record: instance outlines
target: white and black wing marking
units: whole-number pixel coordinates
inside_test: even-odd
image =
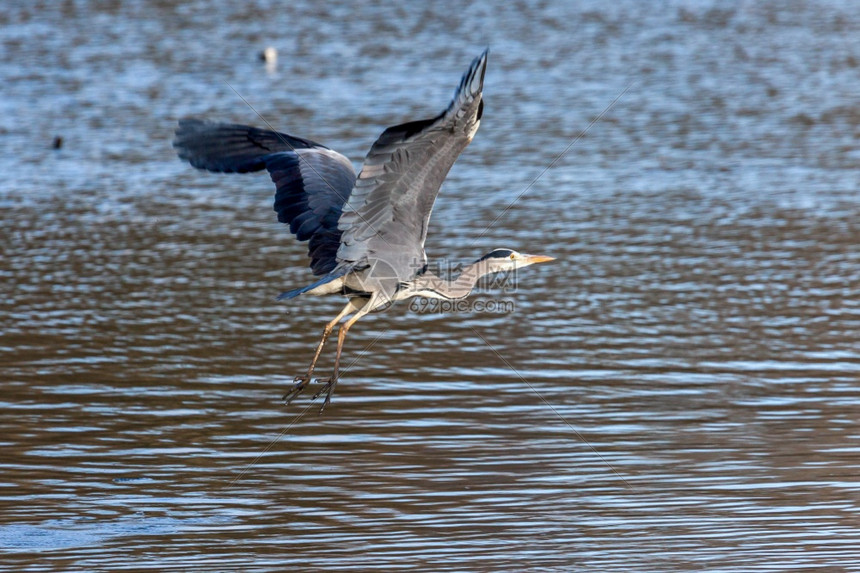
[[[384,260],[401,280],[409,280],[418,273],[426,261],[424,247],[430,215],[440,187],[454,162],[476,133],[482,113],[482,89],[488,51],[484,51],[472,64],[463,77],[448,108],[436,118],[399,125],[386,129],[369,151],[348,202],[344,207],[338,226],[342,234],[337,257],[342,265],[371,259]]]
[[[337,266],[336,254],[340,244],[341,232],[338,228],[338,220],[355,182],[356,176],[351,162],[344,156],[312,141],[276,132],[243,125],[218,123],[193,119],[182,119],[179,124],[173,144],[180,157],[198,168],[216,172],[239,173],[267,170],[276,186],[274,209],[278,215],[278,220],[289,225],[291,231],[300,241],[309,241],[309,254],[314,275],[325,275]]]

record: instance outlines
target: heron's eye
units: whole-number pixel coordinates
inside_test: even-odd
[[[514,260],[516,257],[516,255],[512,253],[509,258],[512,260]]]

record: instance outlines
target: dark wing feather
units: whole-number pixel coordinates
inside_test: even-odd
[[[290,230],[301,241],[309,240],[309,255],[312,261],[311,267],[315,275],[323,275],[334,269],[337,263],[336,254],[340,244],[341,232],[336,225],[355,182],[355,173],[351,163],[342,155],[328,149],[317,148],[272,154],[264,159],[266,168],[276,186],[274,209],[277,213],[279,221],[290,225]]]
[[[219,172],[246,172],[267,169],[276,187],[274,209],[278,215],[278,220],[289,225],[291,231],[300,241],[309,241],[308,250],[314,275],[323,275],[334,269],[337,264],[336,254],[340,244],[341,232],[338,228],[338,220],[355,182],[355,173],[351,162],[343,155],[310,141],[285,134],[237,124],[224,124],[193,119],[180,120],[174,144],[180,157],[198,168]]]
[[[343,234],[337,256],[342,265],[370,259],[384,260],[400,280],[410,280],[426,265],[424,246],[431,211],[440,187],[454,162],[471,140],[478,126],[482,110],[482,91],[487,55],[486,51],[475,59],[461,81],[452,101],[446,110],[434,119],[407,123],[389,128],[376,141],[368,154],[348,202],[344,207],[338,226]]]
[[[195,167],[215,172],[234,173],[244,173],[262,170],[266,165],[261,159],[271,153],[313,148],[327,148],[312,141],[285,134],[244,125],[220,123],[190,118],[180,119],[173,145],[181,159],[188,161]]]

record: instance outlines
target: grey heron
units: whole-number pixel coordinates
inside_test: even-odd
[[[340,313],[325,325],[322,336],[306,374],[295,377],[293,385],[283,398],[289,404],[313,379],[315,366],[333,329],[347,317],[340,327],[332,376],[316,380],[325,384],[313,398],[326,394],[320,412],[328,405],[338,380],[341,355],[348,330],[366,314],[387,308],[394,302],[416,296],[452,300],[467,297],[480,277],[554,259],[546,256],[521,254],[511,249],[496,249],[464,268],[455,280],[443,279],[429,271],[424,247],[431,211],[441,185],[454,162],[475,135],[483,113],[482,91],[488,53],[487,49],[470,64],[447,108],[434,118],[388,127],[373,144],[357,177],[350,161],[345,156],[313,141],[260,128],[192,119],[180,119],[173,144],[179,156],[197,168],[216,172],[239,173],[267,170],[276,187],[274,206],[279,221],[287,224],[299,241],[309,241],[310,268],[319,279],[306,286],[280,294],[279,299],[290,299],[303,295],[345,295],[349,301]]]

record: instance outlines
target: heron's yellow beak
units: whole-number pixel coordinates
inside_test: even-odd
[[[526,262],[529,264],[533,264],[547,262],[555,260],[555,257],[552,257],[540,255],[525,255],[524,257]]]

